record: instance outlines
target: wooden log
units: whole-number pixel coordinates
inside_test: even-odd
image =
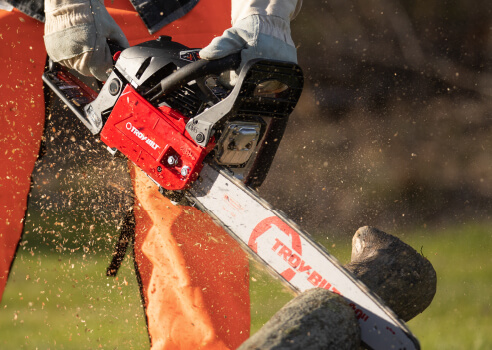
[[[436,290],[436,274],[430,262],[412,248],[397,238],[372,227],[362,227],[355,234],[352,243],[352,261],[344,266],[377,294],[404,320],[409,320],[424,310],[431,302]],[[360,345],[360,330],[354,312],[341,297],[324,289],[319,288],[306,291],[289,302],[279,311],[256,333],[240,346],[237,350],[247,350],[260,349],[264,350],[283,349],[298,350],[319,349],[358,349]]]
[[[408,321],[426,309],[430,304],[436,292],[437,278],[436,273],[431,263],[414,249],[397,238],[375,228],[366,226],[358,229],[353,238],[351,263],[344,266],[384,300],[387,305],[404,321]]]
[[[289,302],[278,312],[256,333],[241,345],[237,350],[300,349],[306,350],[313,349],[333,349],[344,350],[357,349],[360,343],[360,329],[353,311],[340,296],[322,288],[317,288],[306,291]]]

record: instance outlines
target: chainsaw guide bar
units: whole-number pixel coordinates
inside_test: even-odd
[[[363,342],[371,349],[419,349],[419,343],[400,319],[385,305],[383,301],[368,289],[364,284],[343,268],[340,263],[321,246],[315,243],[311,237],[281,211],[276,210],[253,190],[245,185],[227,170],[211,165],[205,165],[198,179],[187,192],[187,198],[201,210],[207,213],[231,235],[246,250],[283,281],[286,286],[297,294],[312,288],[324,288],[344,297],[355,312],[361,328]]]

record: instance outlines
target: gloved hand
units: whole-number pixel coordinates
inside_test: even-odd
[[[297,63],[297,52],[291,37],[290,22],[300,9],[303,0],[232,0],[232,27],[226,30],[222,36],[213,39],[211,43],[200,51],[200,57],[209,60],[218,59],[241,50],[241,65],[236,73],[238,73],[247,61],[257,58],[275,59]],[[236,77],[232,76],[230,82],[232,86]]]
[[[106,81],[113,63],[111,53],[107,43],[108,39],[122,47],[130,47],[126,37],[113,19],[109,14],[101,0],[45,0],[45,12],[46,18],[44,39],[47,52],[53,61],[58,62],[67,67],[78,71],[84,75],[93,76],[101,81]]]

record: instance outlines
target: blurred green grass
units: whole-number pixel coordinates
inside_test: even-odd
[[[141,306],[140,294],[131,256],[126,257],[117,278],[106,277],[105,272],[110,260],[115,241],[119,234],[115,230],[114,222],[103,217],[99,220],[87,221],[82,212],[75,210],[69,213],[30,209],[26,220],[23,238],[19,246],[0,307],[0,349],[149,349],[149,344],[144,313]]]
[[[101,256],[83,256],[83,254],[32,254],[28,251],[22,251],[18,254],[0,309],[0,349],[149,349],[149,342],[137,282],[132,269],[131,259],[126,259],[117,279],[105,276],[106,260]]]
[[[148,349],[149,345],[137,282],[135,277],[131,256],[126,257],[117,279],[104,276],[109,253],[103,249],[107,242],[99,248],[89,251],[60,248],[60,240],[41,247],[39,237],[31,232],[26,235],[18,252],[4,297],[0,306],[0,349]],[[492,236],[489,223],[479,225],[460,225],[438,230],[426,229],[403,233],[398,236],[423,254],[434,264],[438,277],[438,291],[432,304],[425,312],[409,322],[409,327],[419,339],[423,349],[492,349],[491,289],[492,285]],[[252,332],[256,331],[283,305],[292,298],[291,294],[276,281],[252,263],[251,282],[252,319]],[[350,241],[332,240],[326,239],[321,242],[344,264],[350,259]],[[58,233],[66,242],[69,225],[57,228]],[[87,245],[80,237],[92,236],[78,232],[81,246]],[[104,224],[92,229],[105,231]]]
[[[492,225],[488,224],[478,225],[462,225],[444,229],[439,232],[419,231],[407,234],[401,238],[418,250],[422,249],[423,254],[431,261],[437,273],[438,281],[436,297],[428,309],[414,319],[409,322],[409,326],[419,338],[423,349],[449,350],[456,349],[492,349]]]

